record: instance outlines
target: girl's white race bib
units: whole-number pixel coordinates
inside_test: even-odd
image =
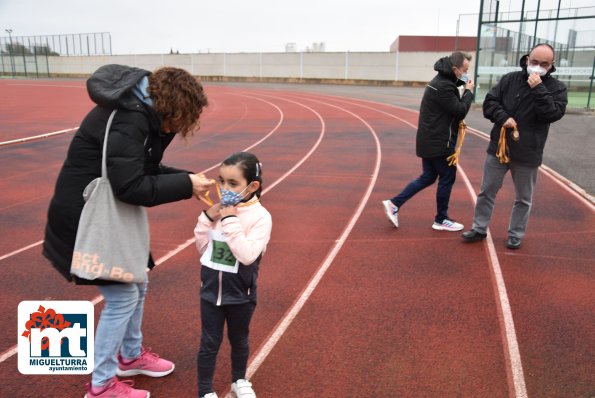
[[[239,263],[231,251],[225,240],[225,237],[221,231],[215,230],[208,231],[209,241],[206,251],[202,255],[200,260],[203,265],[215,270],[232,273],[237,273],[239,268]]]

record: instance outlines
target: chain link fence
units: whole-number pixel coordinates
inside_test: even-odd
[[[83,56],[112,55],[111,36],[109,32],[36,36],[13,36],[7,31],[9,36],[0,38],[0,75],[13,77],[22,76],[33,76],[38,77],[49,76],[49,69],[48,56]]]
[[[566,84],[569,90],[569,107],[578,108],[594,108],[595,96],[593,92],[593,84],[595,69],[595,7],[570,7],[571,0],[482,0],[478,26],[478,38],[476,78],[476,98],[484,98],[487,93],[498,81],[501,76],[509,72],[520,69],[518,60],[538,43],[546,43],[552,46],[556,53],[555,65],[557,70],[554,75]]]

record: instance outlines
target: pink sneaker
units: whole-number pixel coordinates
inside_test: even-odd
[[[150,398],[150,393],[145,390],[140,390],[132,388],[133,384],[132,380],[127,380],[119,381],[115,376],[99,391],[93,392],[90,382],[86,384],[87,392],[83,398]]]
[[[118,367],[115,373],[119,376],[125,376],[144,375],[152,377],[162,377],[174,372],[175,366],[173,362],[161,358],[156,353],[151,352],[150,348],[146,349],[143,346],[141,354],[138,358],[131,360],[124,359],[118,354]]]

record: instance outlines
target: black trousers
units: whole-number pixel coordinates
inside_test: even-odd
[[[224,326],[227,321],[228,338],[231,346],[232,383],[245,377],[249,353],[249,325],[257,303],[250,302],[245,304],[217,306],[201,298],[201,316],[202,328],[200,344],[197,361],[198,367],[198,378],[199,398],[213,391],[213,379],[216,363],[216,359],[223,337]]]

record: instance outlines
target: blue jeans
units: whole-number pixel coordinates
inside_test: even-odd
[[[144,308],[144,301],[148,285],[148,283],[141,283],[104,285],[98,286],[105,303],[100,317],[95,335],[95,366],[92,376],[92,384],[96,387],[102,386],[115,376],[118,364],[117,357],[119,351],[124,358],[136,358],[141,354],[142,346],[142,336],[141,327]]]
[[[392,203],[399,208],[417,193],[431,185],[439,178],[436,196],[437,213],[435,217],[435,222],[441,224],[444,219],[448,219],[448,209],[451,191],[455,181],[457,168],[456,166],[449,166],[445,156],[437,158],[422,158],[422,165],[423,170],[421,175],[416,179],[408,184],[403,191],[390,200]]]

